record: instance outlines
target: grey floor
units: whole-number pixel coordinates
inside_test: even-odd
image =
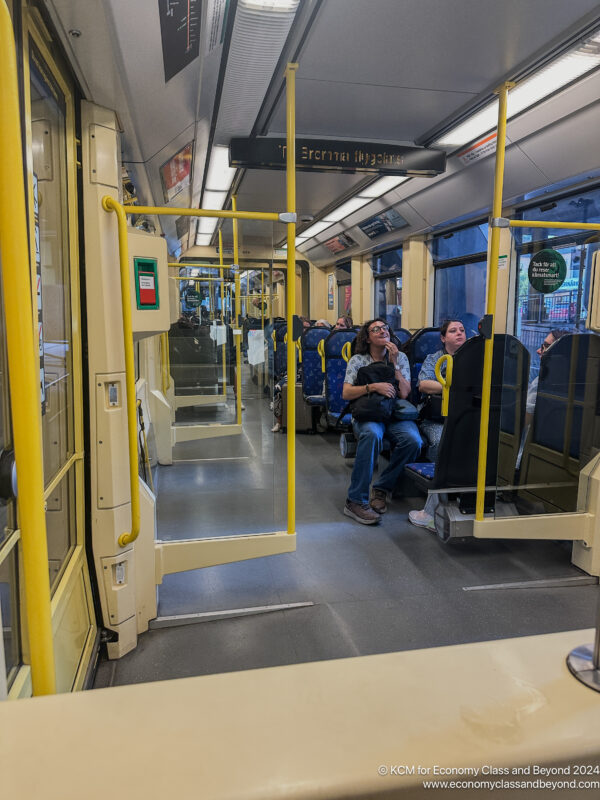
[[[575,629],[594,626],[598,587],[593,585],[552,588],[464,591],[469,586],[582,575],[570,562],[570,547],[565,543],[527,541],[509,542],[475,540],[445,546],[434,535],[407,523],[407,511],[424,503],[420,496],[394,500],[380,526],[361,526],[342,514],[352,463],[340,458],[337,435],[297,435],[297,552],[167,576],[159,590],[159,616],[308,602],[313,606],[149,631],[140,637],[137,649],[117,662],[100,661],[95,686],[117,685],[304,662]],[[270,531],[285,528],[285,435],[271,433],[272,415],[264,395],[250,382],[244,387],[244,430],[242,436],[176,445],[174,466],[157,468],[157,514],[159,539],[178,539]],[[233,421],[232,409],[202,409],[184,411],[178,418],[182,423],[213,419]]]

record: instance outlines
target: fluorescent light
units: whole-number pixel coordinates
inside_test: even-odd
[[[307,229],[301,232],[301,236],[306,238],[310,238],[331,226],[332,222],[330,221],[320,221],[315,223]]]
[[[211,217],[200,217],[197,232],[200,234],[212,234],[216,228],[217,222],[217,218]]]
[[[295,11],[299,3],[299,0],[241,0],[241,6],[251,9],[257,10],[285,12]]]
[[[224,191],[220,192],[205,190],[203,194],[202,204],[202,208],[207,209],[220,210],[222,208],[227,196],[228,192]]]
[[[199,246],[206,246],[210,245],[211,237],[212,239],[212,234],[197,234],[195,244]]]
[[[392,176],[385,176],[376,181],[365,189],[361,190],[359,196],[372,199],[377,198],[385,194],[408,179],[408,177]]]
[[[508,92],[507,107],[507,119],[530,107],[600,65],[600,54],[596,45],[590,47],[590,42],[600,42],[599,32],[520,83],[516,88]],[[493,130],[497,126],[498,101],[494,100],[467,120],[442,135],[433,145],[449,148],[459,147],[469,143],[480,136]]]
[[[302,235],[304,236],[300,236],[296,237],[295,242],[296,246],[306,241],[309,237]]]
[[[212,147],[207,177],[205,187],[208,190],[221,192],[229,190],[235,174],[236,169],[229,166],[229,150],[228,146],[216,145]]]
[[[355,196],[340,206],[332,212],[328,214],[324,221],[329,222],[330,224],[340,221],[371,201],[369,198]]]
[[[498,117],[498,101],[495,100],[483,109],[476,113],[465,121],[447,132],[439,139],[434,142],[434,146],[439,146],[447,148],[459,147],[472,141],[478,137],[491,130],[496,126]]]

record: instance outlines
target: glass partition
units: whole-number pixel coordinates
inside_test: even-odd
[[[177,287],[180,315],[169,331],[170,368],[174,386],[173,467],[159,467],[158,496],[158,535],[160,539],[209,538],[270,532],[286,529],[286,436],[272,429],[286,430],[288,333],[284,323],[286,292],[286,269],[280,264],[273,270],[273,242],[285,236],[285,227],[268,222],[238,220],[240,264],[233,264],[233,232],[231,219],[222,225],[223,265],[215,257],[169,270]],[[252,259],[252,252],[265,254],[267,258]],[[165,581],[181,581],[179,576],[168,576]],[[162,489],[169,500],[162,501]]]
[[[490,412],[490,452],[497,446],[497,470],[487,481],[497,486],[494,511],[497,516],[574,512],[585,507],[585,498],[579,494],[580,472],[600,450],[600,409],[598,405],[600,365],[600,336],[586,329],[592,255],[599,245],[584,235],[553,237],[539,229],[530,235],[526,227],[513,238],[511,262],[514,273],[510,278],[516,289],[515,336],[505,336],[503,350],[497,353],[503,360],[502,368],[494,366],[502,383],[495,396],[498,407]],[[508,329],[512,322],[509,312]]]

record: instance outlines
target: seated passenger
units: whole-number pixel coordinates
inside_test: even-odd
[[[318,319],[315,324],[315,327],[320,327],[330,329],[331,327],[327,320],[323,319]]]
[[[336,330],[351,330],[353,327],[353,321],[351,317],[347,315],[341,315],[337,320],[333,329]]]
[[[539,375],[531,381],[528,388],[526,406],[526,421],[529,425],[532,419],[536,403]],[[551,346],[563,336],[571,332],[567,330],[557,328],[550,331],[536,352],[541,359]]]
[[[442,387],[435,375],[435,366],[440,357],[445,354],[454,355],[459,348],[466,340],[464,325],[458,320],[447,320],[442,324],[440,334],[443,348],[427,356],[418,375],[418,388],[422,395],[441,395]],[[443,428],[443,422],[435,419],[423,419],[420,426],[428,446],[427,453],[429,460],[435,462]],[[437,494],[430,494],[423,509],[409,512],[409,521],[418,527],[434,528],[433,518],[437,500]],[[441,370],[445,377],[445,364]]]
[[[377,524],[387,509],[387,502],[405,465],[418,456],[422,443],[416,424],[411,421],[392,421],[386,422],[353,421],[353,428],[357,441],[357,450],[344,513],[362,524]],[[364,323],[357,334],[355,354],[348,362],[342,392],[343,400],[351,401],[373,393],[388,397],[406,398],[410,391],[410,370],[407,358],[390,339],[390,331],[384,320],[377,318]],[[399,386],[398,393],[395,385],[385,382],[362,385],[357,383],[358,372],[360,368],[379,361],[390,361],[395,367],[395,378]],[[373,485],[369,501],[369,490],[377,457],[381,451],[384,434],[393,447],[389,463]]]
[[[280,379],[278,383],[274,385],[274,391],[273,400],[270,405],[271,409],[274,413],[275,423],[270,432],[283,432],[283,409],[282,388],[287,382],[287,371]],[[303,326],[303,331],[310,327],[310,320],[304,316],[299,316]],[[301,370],[301,366],[298,362],[297,367],[297,382],[302,380]]]

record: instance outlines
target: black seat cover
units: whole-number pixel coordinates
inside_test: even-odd
[[[449,403],[449,414],[445,421],[439,449],[434,478],[434,488],[476,486],[477,473],[484,351],[485,339],[481,335],[466,341],[453,357],[453,372]],[[498,459],[501,430],[507,435],[514,439],[515,445],[512,449],[515,460],[525,415],[525,401],[528,383],[529,357],[523,345],[514,336],[499,334],[494,337],[492,376],[487,456],[486,485],[496,485],[498,477]],[[507,482],[512,482],[514,475],[514,463],[508,469],[509,474],[502,476]]]

